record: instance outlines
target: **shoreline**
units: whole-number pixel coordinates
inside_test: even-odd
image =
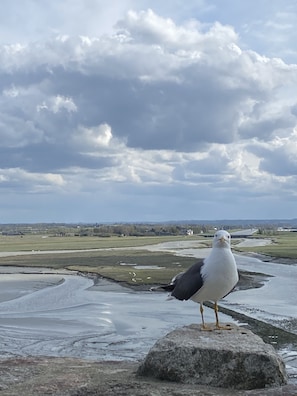
[[[263,262],[268,262],[288,265],[292,265],[297,264],[297,259],[285,257],[280,257],[263,254],[264,253],[248,252],[236,251],[236,254],[240,255],[254,258],[259,260]]]

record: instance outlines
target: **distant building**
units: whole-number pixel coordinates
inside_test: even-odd
[[[285,227],[278,227],[277,231],[284,232],[297,232],[297,228]]]
[[[192,229],[187,229],[186,233],[188,236],[192,236],[194,233]]]
[[[245,238],[250,237],[254,234],[258,232],[258,229],[254,228],[250,229],[246,229],[238,231],[232,232],[230,233],[232,237],[241,238]]]

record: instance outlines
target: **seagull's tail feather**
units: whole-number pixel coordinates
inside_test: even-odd
[[[170,283],[171,284],[164,285],[153,287],[150,288],[150,291],[167,291],[169,292],[173,290],[175,285]]]
[[[178,280],[181,278],[184,273],[185,272],[182,272],[178,274],[171,280],[171,282],[165,285],[155,286],[157,287],[151,287],[150,290],[151,291],[161,290],[169,292],[172,292],[174,289]]]
[[[166,301],[169,301],[175,299],[171,294],[167,296],[169,297],[166,298]]]

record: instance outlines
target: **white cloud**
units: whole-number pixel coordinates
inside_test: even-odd
[[[10,88],[6,89],[3,90],[3,96],[15,98],[16,97],[19,95],[19,92],[17,88],[16,88],[13,84]]]
[[[0,116],[0,189],[10,193],[56,193],[62,196],[75,196],[79,203],[79,194],[101,197],[101,206],[112,204],[121,207],[121,202],[130,202],[134,193],[140,199],[138,218],[144,217],[144,209],[152,202],[162,202],[162,206],[156,205],[156,217],[170,213],[165,197],[171,202],[172,218],[177,215],[176,204],[183,208],[178,217],[198,217],[190,212],[200,202],[207,205],[209,216],[214,216],[214,208],[219,202],[229,216],[233,213],[227,203],[232,199],[237,216],[246,217],[246,212],[259,218],[265,200],[272,194],[289,201],[296,196],[294,185],[297,168],[295,157],[297,147],[296,130],[297,120],[295,88],[297,77],[297,66],[243,46],[241,34],[230,24],[164,16],[153,9],[142,11],[133,6],[127,14],[116,10],[115,30],[99,35],[91,22],[92,35],[85,31],[69,24],[69,31],[57,26],[51,30],[56,34],[19,44],[13,42],[0,46],[1,111]],[[251,200],[262,197],[258,204],[241,215],[241,202],[246,197]],[[98,11],[95,3],[83,11],[82,2],[77,2],[75,9],[91,17],[91,12]],[[49,14],[58,8],[58,3],[52,2]],[[203,9],[204,15],[213,13],[216,8]],[[271,18],[270,28],[281,30]],[[197,2],[195,10],[205,6],[205,2]],[[282,217],[292,207],[288,204]],[[290,23],[282,29],[290,30]],[[34,9],[33,2],[27,1]]]
[[[55,114],[60,112],[61,111],[65,110],[69,113],[77,111],[77,107],[74,102],[72,98],[59,95],[54,96],[48,99],[48,105],[45,100],[41,105],[37,105],[37,111],[47,110],[51,111]]]
[[[264,170],[270,174],[275,178],[279,177],[280,180],[286,181],[286,178],[296,178],[297,172],[297,161],[296,157],[297,143],[297,128],[295,127],[291,133],[289,133],[285,136],[276,136],[268,142],[262,142],[254,141],[251,145],[249,149],[261,158],[259,166],[260,169]]]
[[[13,191],[17,191],[25,193],[30,192],[30,193],[35,192],[43,193],[47,191],[56,190],[56,188],[64,185],[65,183],[62,175],[58,174],[46,173],[31,173],[19,168],[14,168],[10,169],[0,169],[0,189],[2,184],[3,190]]]
[[[80,126],[74,139],[77,140],[80,146],[84,145],[90,149],[91,147],[96,152],[98,148],[103,147],[109,147],[113,137],[112,131],[110,125],[106,124],[102,124],[92,128],[88,128]]]
[[[57,95],[54,99],[53,101],[52,110],[54,113],[58,113],[60,111],[64,109],[69,112],[75,112],[77,111],[77,107],[73,101],[72,98],[60,96],[61,95]]]

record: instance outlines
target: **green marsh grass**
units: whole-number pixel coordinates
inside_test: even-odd
[[[236,251],[247,252],[253,252],[273,257],[280,258],[297,259],[297,232],[279,232],[266,238],[271,239],[272,243],[264,246],[261,246],[245,248],[244,247],[240,248],[235,247]]]
[[[114,236],[108,237],[98,237],[60,236],[31,235],[17,236],[2,236],[0,238],[0,252],[32,251],[45,250],[58,250],[99,249],[129,247],[135,247],[148,245],[171,241],[176,241],[185,240],[185,236],[135,237],[131,236],[123,237]]]
[[[183,271],[195,262],[195,258],[187,257],[178,257],[173,254],[165,252],[152,252],[142,249],[143,246],[165,242],[176,242],[185,240],[185,236],[147,237],[110,237],[106,238],[94,237],[51,237],[31,236],[0,237],[0,251],[23,252],[27,254],[4,257],[0,257],[0,265],[42,267],[56,269],[66,269],[97,274],[118,281],[123,281],[132,285],[166,283],[179,272]],[[209,242],[204,239],[190,238],[197,242],[198,247],[201,243],[207,246]],[[69,252],[63,253],[54,252],[54,250],[69,250]],[[137,269],[133,267],[139,265],[149,268]],[[38,251],[48,251],[48,253],[38,254]],[[80,250],[75,252],[70,250]]]
[[[57,269],[66,269],[97,274],[104,277],[134,285],[146,285],[167,283],[170,279],[178,273],[185,270],[197,260],[192,257],[179,257],[169,252],[151,252],[142,248],[143,246],[165,242],[177,242],[183,240],[189,240],[197,242],[197,248],[211,246],[211,238],[175,236],[149,237],[55,237],[49,236],[45,238],[40,235],[27,235],[23,236],[0,236],[0,252],[11,251],[11,252],[22,251],[27,254],[15,256],[0,257],[0,265],[40,267]],[[286,232],[267,237],[274,242],[270,245],[248,248],[237,248],[235,243],[232,249],[242,252],[254,252],[264,254],[268,256],[297,259],[297,233]],[[69,252],[63,253],[52,252],[56,250],[69,250]],[[35,254],[39,251],[49,251],[43,254]],[[135,268],[135,266],[145,266],[142,268]],[[70,250],[79,250],[74,253]]]

